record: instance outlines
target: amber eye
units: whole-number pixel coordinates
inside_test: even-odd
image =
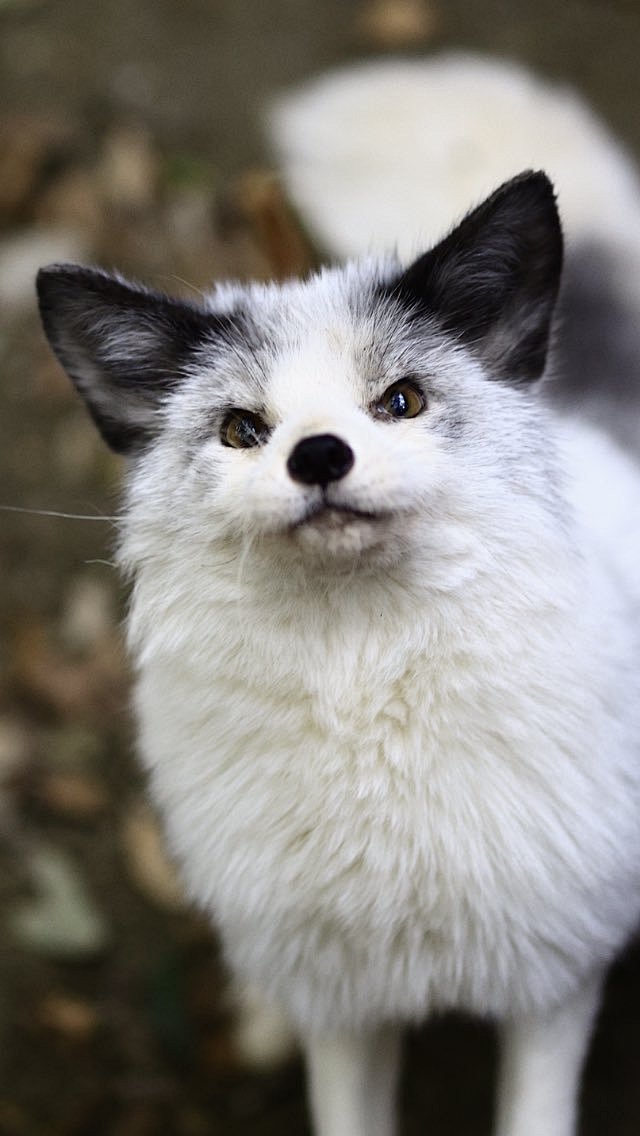
[[[265,443],[269,430],[261,416],[253,412],[244,410],[232,410],[228,414],[223,423],[221,431],[221,440],[224,445],[234,448],[242,449],[255,447]]]
[[[427,404],[423,394],[416,385],[409,381],[404,380],[394,384],[387,389],[381,398],[375,405],[374,410],[379,416],[401,419],[413,418],[420,414]]]

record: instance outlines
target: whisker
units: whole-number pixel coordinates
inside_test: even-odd
[[[195,285],[176,274],[173,273],[169,274],[165,274],[159,277],[159,279],[171,280],[181,284],[197,295],[203,300],[206,300],[206,293]]]
[[[119,521],[123,519],[121,516],[110,516],[95,514],[89,515],[85,515],[52,510],[37,509],[0,504],[0,511],[5,511],[30,515],[52,517],[66,519],[96,521],[110,523]]]
[[[245,565],[247,558],[256,539],[256,534],[246,530],[243,536],[243,542],[239,557],[237,559],[238,568],[236,581],[239,591],[241,591],[243,580],[243,574]]]

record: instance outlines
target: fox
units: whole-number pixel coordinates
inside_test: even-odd
[[[393,1136],[403,1031],[437,1013],[456,1009],[496,1021],[502,1041],[495,1136],[574,1136],[579,1080],[607,968],[637,929],[640,907],[640,488],[635,410],[633,294],[623,292],[623,267],[635,254],[639,198],[633,163],[576,97],[496,61],[446,58],[354,68],[287,95],[271,110],[270,129],[290,196],[333,261],[300,281],[218,284],[197,301],[174,298],[97,267],[55,264],[39,271],[37,286],[44,331],[108,446],[124,457],[126,478],[117,557],[131,589],[127,619],[140,757],[189,896],[216,926],[231,973],[286,1021],[304,1052],[315,1136]],[[617,337],[626,350],[607,359],[601,345]]]

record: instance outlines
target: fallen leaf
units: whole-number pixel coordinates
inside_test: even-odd
[[[120,636],[115,630],[101,639],[80,661],[53,645],[46,627],[35,620],[23,620],[15,632],[12,675],[14,683],[26,694],[37,702],[63,716],[97,720],[112,719],[114,714],[121,714],[126,704],[128,674],[124,649]]]
[[[104,812],[109,803],[109,796],[102,781],[96,777],[87,774],[68,772],[47,772],[36,778],[33,792],[36,799],[52,812],[66,818],[83,821],[91,821]]]
[[[19,719],[5,714],[0,719],[0,833],[10,828],[14,819],[14,791],[21,778],[25,774],[33,755],[34,745],[32,733]]]
[[[285,195],[277,177],[269,170],[251,170],[237,180],[229,193],[227,207],[249,227],[268,264],[272,275],[280,279],[307,273],[318,264],[318,255],[294,210]]]
[[[166,852],[160,826],[150,806],[142,801],[136,801],[125,813],[122,830],[122,844],[130,877],[142,893],[159,906],[172,910],[179,910],[186,905],[185,894],[177,873]]]
[[[24,221],[29,215],[29,210],[34,197],[39,190],[44,171],[54,155],[69,147],[71,135],[69,129],[59,121],[42,116],[18,114],[4,116],[0,122],[0,220]]]
[[[431,37],[437,26],[437,15],[432,5],[425,0],[371,0],[360,13],[357,20],[357,29],[359,36],[374,46],[396,50],[426,41]]]
[[[37,1020],[43,1027],[75,1043],[86,1043],[95,1033],[100,1020],[95,1007],[85,1000],[65,994],[52,993],[41,1002],[36,1011]]]

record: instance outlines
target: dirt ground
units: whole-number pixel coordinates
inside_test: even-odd
[[[271,94],[329,65],[389,51],[420,53],[456,46],[507,55],[580,87],[640,156],[640,8],[634,0],[539,2],[424,0],[117,0],[89,6],[84,0],[0,0],[0,812],[0,1136],[276,1136],[308,1133],[301,1068],[296,1059],[268,1074],[248,1071],[233,1046],[224,972],[213,934],[183,900],[144,797],[143,779],[135,761],[128,707],[129,677],[119,631],[124,597],[111,562],[120,470],[117,459],[105,452],[38,331],[31,280],[39,264],[63,258],[116,266],[167,291],[204,287],[212,278],[274,275],[306,268],[313,258],[272,182],[259,119]],[[447,1018],[410,1036],[401,1099],[405,1135],[489,1136],[496,1043],[490,1026]],[[640,1130],[640,950],[632,948],[612,973],[585,1080],[581,1136],[630,1136]]]

